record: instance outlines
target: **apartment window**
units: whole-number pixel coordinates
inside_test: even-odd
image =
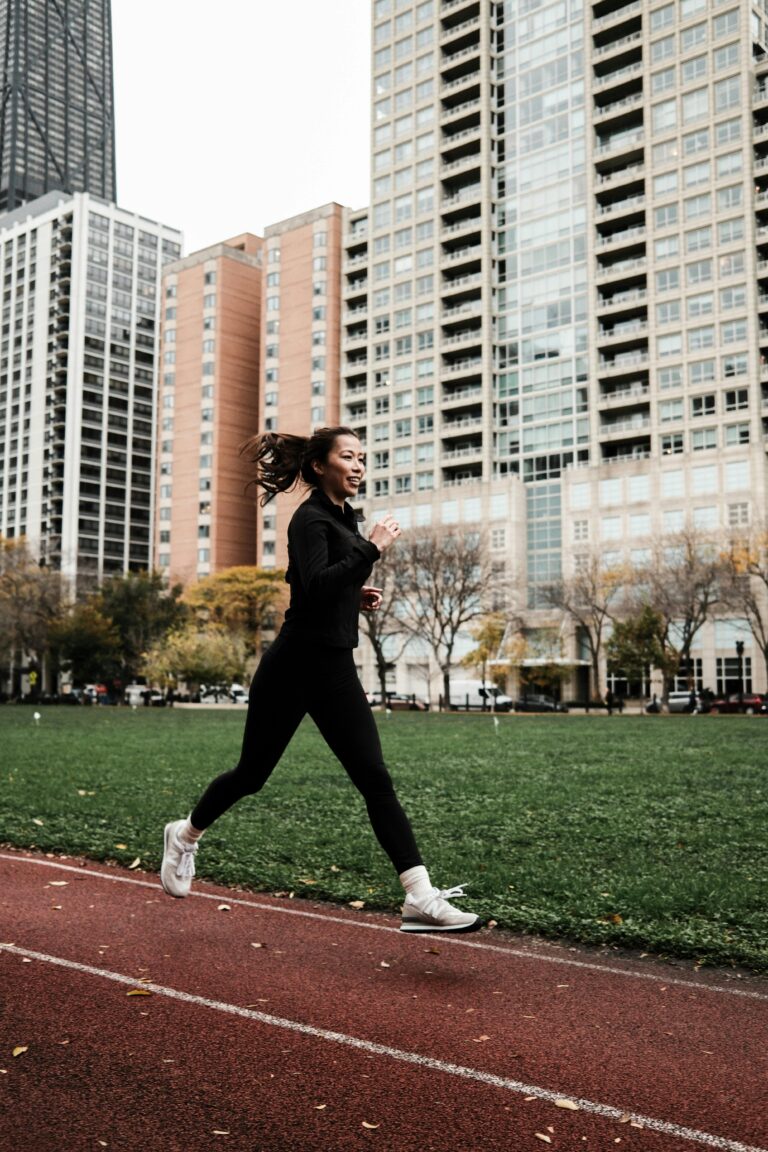
[[[725,428],[725,446],[744,445],[750,443],[750,427],[748,423],[729,424]]]
[[[710,325],[701,327],[690,329],[688,333],[688,351],[693,352],[703,349],[714,347],[715,339],[715,331],[714,326]]]
[[[431,472],[419,472],[416,477],[417,481],[417,490],[422,491],[426,491],[433,490],[434,486],[434,474]]]
[[[689,319],[694,319],[702,316],[711,314],[714,306],[714,293],[708,292],[689,297],[687,301],[687,315]]]
[[[652,110],[652,114],[653,128],[655,132],[660,132],[677,127],[677,105],[676,100],[672,99],[655,105]]]
[[[396,420],[394,423],[394,435],[396,439],[403,438],[412,435],[412,422],[410,418],[406,418],[404,419]]]
[[[278,287],[280,283],[280,272],[272,272],[267,274],[266,281],[266,286],[269,288],[274,287]]]
[[[744,218],[739,218],[722,222],[718,226],[718,239],[720,244],[725,244],[743,240],[744,236]]]
[[[662,292],[678,288],[679,284],[680,276],[678,268],[670,268],[656,273],[656,286],[657,292]]]
[[[671,35],[662,38],[651,44],[651,59],[653,63],[657,63],[675,56],[676,52],[675,36]]]
[[[682,337],[680,333],[657,337],[657,351],[659,356],[663,357],[680,354],[682,350]]]
[[[700,128],[698,131],[692,132],[683,137],[683,150],[686,156],[691,156],[695,152],[707,152],[709,149],[709,128]]]
[[[745,284],[728,288],[724,288],[720,290],[720,306],[722,310],[742,309],[746,307],[747,297],[746,288]]]
[[[712,259],[700,260],[687,265],[687,284],[691,286],[711,280],[713,274]]]
[[[676,68],[672,66],[655,73],[652,77],[652,91],[654,95],[674,88],[676,83]]]
[[[573,538],[574,542],[583,542],[588,540],[589,536],[589,521],[585,520],[577,520],[573,522]]]
[[[717,446],[717,429],[713,427],[708,429],[694,430],[691,434],[691,447],[692,451],[701,451],[715,449]]]
[[[389,496],[389,480],[385,478],[386,479],[378,479],[374,481],[374,496],[377,497]]]
[[[671,399],[663,401],[659,404],[659,416],[661,422],[671,422],[683,419],[683,403],[682,399]]]
[[[266,406],[268,407],[277,405],[278,399],[278,393],[275,391],[270,391],[265,393],[264,400]]]
[[[207,431],[200,434],[200,442],[201,446],[212,446],[213,442],[213,431]]]
[[[206,548],[198,549],[198,562],[202,564],[206,564],[210,562],[210,550]]]
[[[714,92],[715,112],[720,113],[730,108],[738,106],[740,102],[741,79],[740,75],[736,75],[714,83]]]
[[[675,235],[661,239],[657,239],[654,246],[655,250],[655,255],[657,259],[662,259],[677,256],[679,251],[679,238]]]
[[[427,416],[419,416],[417,419],[417,431],[420,435],[434,432],[434,417],[430,415]]]
[[[713,416],[716,409],[716,398],[714,394],[707,394],[700,396],[692,397],[690,401],[691,411],[692,418],[700,418],[706,416]]]
[[[682,75],[683,83],[688,83],[704,77],[707,73],[707,59],[706,54],[692,58],[682,64]]]
[[[279,247],[273,247],[268,250],[268,263],[272,264],[280,262],[281,252]]]
[[[742,171],[743,163],[741,152],[734,152],[723,155],[717,159],[717,177],[722,178]]]
[[[724,407],[726,412],[747,409],[749,406],[749,399],[748,388],[726,390],[724,398]]]
[[[734,67],[739,64],[740,56],[740,46],[737,41],[715,51],[714,56],[714,71],[719,71]]]
[[[686,251],[690,253],[702,250],[712,246],[712,231],[711,226],[707,226],[687,232],[686,235]]]
[[[728,526],[732,527],[741,527],[749,525],[749,504],[744,502],[740,503],[728,504],[727,509]]]
[[[657,375],[659,386],[661,390],[671,390],[682,386],[681,366],[677,365],[660,369]]]
[[[699,119],[706,117],[709,113],[709,91],[707,87],[703,87],[683,95],[682,100],[682,105],[683,123],[687,124]]]
[[[680,300],[675,300],[657,305],[656,311],[657,324],[662,324],[679,321],[680,317]]]
[[[213,331],[215,328],[215,316],[208,316],[203,318],[203,331]]]
[[[712,24],[713,28],[714,39],[720,39],[738,32],[739,26],[739,10],[735,8],[725,13],[715,17]]]
[[[743,251],[739,251],[732,254],[720,257],[718,263],[719,273],[721,277],[733,275],[743,275],[745,270],[745,259]]]
[[[678,209],[677,204],[670,204],[655,208],[654,215],[655,226],[658,228],[668,227],[677,223],[678,219]]]
[[[748,360],[746,355],[732,355],[723,357],[722,362],[722,369],[724,377],[732,377],[746,375],[748,370]]]
[[[651,19],[650,23],[652,32],[658,31],[674,23],[675,15],[675,5],[670,3],[654,10],[651,14]]]
[[[412,479],[410,475],[400,476],[395,478],[395,494],[404,494],[412,492]]]
[[[675,193],[678,187],[678,176],[677,172],[670,172],[654,177],[654,194],[656,197],[668,194]]]
[[[688,51],[696,46],[705,44],[707,39],[707,23],[703,22],[684,30],[681,34],[681,48],[683,53]]]
[[[374,402],[374,415],[380,415],[388,413],[390,408],[390,398],[386,396],[384,397],[377,397]]]
[[[715,361],[711,359],[693,362],[689,366],[689,383],[693,388],[715,380]]]
[[[662,435],[661,440],[661,447],[662,455],[681,454],[684,450],[684,444],[683,433],[675,433]]]
[[[737,118],[729,120],[716,125],[716,142],[718,147],[741,139],[741,121]]]
[[[712,205],[712,198],[710,193],[706,193],[688,198],[685,202],[685,214],[686,220],[694,219],[699,216],[711,214]]]
[[[216,307],[216,293],[208,293],[203,296],[203,305],[204,309],[212,309]]]
[[[743,319],[728,322],[721,325],[721,340],[724,344],[736,342],[745,342],[747,338],[747,322]]]
[[[313,397],[324,396],[326,387],[324,381],[319,380],[311,382],[311,393]]]
[[[280,304],[280,299],[278,295],[267,296],[266,305],[266,310],[269,312],[279,310]]]
[[[709,161],[705,161],[687,166],[684,170],[684,181],[686,189],[700,184],[709,182],[711,174],[711,166]]]

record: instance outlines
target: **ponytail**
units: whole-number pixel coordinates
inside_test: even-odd
[[[347,427],[323,427],[315,429],[309,438],[286,433],[268,432],[254,435],[240,447],[240,454],[253,466],[254,474],[249,483],[265,489],[258,502],[264,506],[279,493],[291,491],[301,482],[311,487],[319,487],[319,478],[313,467],[313,462],[324,462],[338,437],[344,435],[357,436],[354,430]]]

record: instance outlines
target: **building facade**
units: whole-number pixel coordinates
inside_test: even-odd
[[[249,476],[239,456],[239,445],[258,430],[258,389],[261,347],[262,239],[246,233],[193,254],[166,267],[163,282],[162,360],[160,375],[156,525],[156,564],[172,581],[186,583],[228,567],[255,564],[257,517],[254,495],[244,491]]]
[[[0,212],[9,211],[52,190],[67,192],[86,191],[111,203],[116,197],[111,0],[70,0],[65,5],[43,0],[2,0],[0,7],[0,59],[2,63],[2,99],[0,103]]]
[[[333,202],[268,227],[265,231],[265,257],[262,322],[264,344],[259,430],[276,430],[306,436],[315,427],[339,423],[342,238],[350,212]],[[305,494],[300,491],[276,499],[260,510],[258,562],[265,567],[284,567],[287,563],[287,525],[293,511]]]
[[[0,218],[0,265],[4,283],[0,336],[0,533],[9,537],[26,535],[34,552],[65,575],[73,595],[95,587],[105,576],[152,567],[152,521],[160,280],[164,263],[179,257],[181,237],[176,231],[80,192],[72,196],[51,193]]]
[[[372,7],[372,145],[370,209],[349,219],[344,241],[341,419],[357,428],[369,447],[368,515],[392,506],[403,524],[486,525],[522,595],[533,640],[553,634],[553,616],[545,607],[545,588],[600,553],[606,563],[642,564],[656,539],[690,529],[715,540],[766,521],[768,207],[768,135],[768,68],[765,15],[746,0],[546,2],[533,6],[483,0],[374,0]],[[736,641],[744,643],[753,688],[766,688],[764,664],[742,624],[723,620],[707,625],[698,638],[698,684],[727,691]],[[575,633],[555,627],[553,656],[573,660],[572,694],[582,653]]]

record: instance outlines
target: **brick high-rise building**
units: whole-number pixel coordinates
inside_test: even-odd
[[[258,430],[258,389],[261,343],[262,239],[246,233],[187,256],[166,267],[163,283],[162,363],[160,377],[156,527],[156,563],[171,580],[185,583],[228,567],[256,563],[257,516],[253,495],[244,491],[249,475],[237,452],[241,443]]]

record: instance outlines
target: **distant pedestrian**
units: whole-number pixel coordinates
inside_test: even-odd
[[[607,710],[609,715],[612,715],[614,703],[614,695],[613,691],[609,688],[606,693],[605,701]]]
[[[688,709],[691,714],[695,713],[697,709],[697,698],[695,690],[691,689],[689,696],[689,702]]]
[[[199,839],[205,829],[244,796],[258,792],[266,782],[305,714],[310,716],[364,798],[375,835],[394,866],[405,891],[401,930],[413,932],[471,932],[482,926],[479,916],[456,909],[447,899],[464,896],[461,886],[443,891],[433,886],[383,759],[377,728],[354,664],[353,650],[358,644],[358,611],[376,611],[382,603],[381,589],[366,584],[375,562],[396,542],[402,530],[390,512],[373,526],[367,541],[360,535],[356,513],[346,500],[356,494],[365,474],[364,452],[356,434],[347,427],[317,429],[310,438],[273,433],[255,436],[243,446],[243,452],[255,467],[254,483],[263,488],[262,503],[303,483],[312,493],[295,511],[288,528],[288,579],[291,601],[279,634],[262,658],[250,687],[248,711],[241,754],[237,767],[214,778],[187,818],[170,822],[165,828],[161,881],[168,894],[183,898],[189,893]]]

